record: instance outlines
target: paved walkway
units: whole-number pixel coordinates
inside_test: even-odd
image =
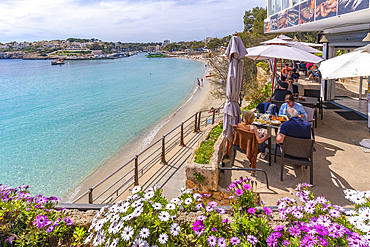
[[[333,203],[346,206],[350,205],[343,195],[343,189],[348,188],[359,190],[370,190],[369,180],[370,174],[370,153],[363,152],[361,148],[354,143],[351,139],[359,140],[370,137],[366,120],[347,120],[338,113],[346,111],[342,109],[324,109],[324,119],[318,121],[318,126],[315,130],[316,141],[315,146],[317,151],[314,154],[314,185],[313,190],[316,196],[323,195]],[[309,182],[309,170],[302,167],[297,169],[292,166],[286,166],[284,169],[284,181],[280,181],[280,169],[281,160],[277,156],[277,163],[272,162],[272,167],[268,166],[268,161],[264,160],[258,159],[257,167],[263,169],[268,173],[270,185],[270,189],[267,189],[264,174],[260,173],[254,178],[258,183],[257,191],[261,193],[261,199],[266,205],[275,206],[277,201],[283,196],[294,197],[291,193],[297,184],[303,182]],[[222,175],[220,185],[225,188],[232,181],[242,176],[251,175],[247,172],[237,171],[227,171]],[[235,161],[234,166],[247,167],[249,163],[244,155],[238,152]],[[319,89],[318,83],[302,82],[298,89],[303,92],[304,88]],[[225,160],[226,166],[230,166],[230,160]],[[230,156],[233,155],[231,151]]]

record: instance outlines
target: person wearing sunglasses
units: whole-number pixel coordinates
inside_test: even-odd
[[[285,96],[285,103],[281,105],[279,112],[279,116],[286,116],[286,113],[287,109],[293,108],[294,109],[298,112],[299,116],[302,120],[306,120],[307,116],[308,116],[303,107],[300,103],[295,102],[293,95],[290,94]]]

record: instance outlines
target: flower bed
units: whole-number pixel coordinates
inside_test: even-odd
[[[349,246],[370,246],[370,191],[362,192],[351,190],[345,190],[345,197],[355,204],[354,210],[350,211],[350,217],[346,217],[344,210],[341,206],[331,204],[324,196],[314,197],[308,184],[299,184],[296,189],[297,200],[290,198],[282,198],[278,203],[279,219],[268,206],[257,208],[254,198],[254,184],[250,178],[241,178],[232,182],[229,187],[232,203],[231,211],[227,215],[223,207],[219,207],[218,203],[207,195],[198,193],[189,189],[182,188],[180,197],[168,200],[162,196],[162,191],[157,187],[153,187],[146,192],[142,191],[140,186],[136,186],[131,190],[132,194],[126,200],[113,205],[104,207],[95,215],[87,232],[83,228],[77,227],[73,230],[73,237],[68,233],[72,232],[70,219],[65,216],[65,211],[52,210],[54,204],[59,200],[55,197],[47,198],[40,196],[30,197],[27,190],[27,186],[22,186],[12,189],[5,186],[1,186],[0,208],[1,246],[56,246],[61,245],[60,241],[67,237],[71,239],[65,246],[144,246],[158,247],[163,246],[217,246],[221,247],[232,246]],[[191,217],[184,218],[185,214]]]
[[[194,152],[195,154],[195,162],[201,164],[209,164],[209,163],[214,151],[214,145],[216,141],[217,141],[223,130],[223,124],[221,123],[217,125],[210,131],[208,138],[202,142],[201,143],[198,149]]]

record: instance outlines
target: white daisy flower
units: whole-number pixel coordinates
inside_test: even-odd
[[[143,206],[143,202],[142,204],[141,200],[138,200],[134,202],[130,205],[135,208],[138,207],[142,207]]]
[[[136,208],[132,214],[136,215],[135,216],[135,217],[139,217],[142,213],[143,211],[143,207],[140,207]]]
[[[364,197],[369,198],[370,198],[370,190],[366,191],[363,192]]]
[[[122,218],[123,219],[121,220],[128,221],[132,219],[133,219],[133,215],[131,214],[128,215]]]
[[[171,203],[177,204],[181,202],[182,201],[178,198],[172,198]]]
[[[188,194],[192,193],[193,190],[191,189],[186,189],[184,192],[184,194]]]
[[[158,216],[161,221],[165,221],[164,222],[169,220],[170,219],[170,215],[167,211],[163,211],[159,213],[159,216]]]
[[[185,204],[186,205],[190,205],[192,202],[192,198],[186,198],[184,202]]]
[[[128,202],[125,203],[118,208],[118,211],[123,214],[126,213],[126,212],[129,208],[130,207],[130,203]]]
[[[359,215],[365,219],[366,220],[370,220],[370,208],[366,207],[361,207],[359,210]]]
[[[165,244],[166,243],[168,239],[168,235],[166,233],[162,233],[161,235],[160,233],[158,240],[161,244]]]
[[[145,193],[144,197],[147,199],[151,199],[154,195],[155,194],[154,191],[147,191],[149,192]]]
[[[154,187],[147,189],[150,191],[155,191],[159,189],[161,187],[157,185],[152,186]]]
[[[129,241],[133,235],[134,234],[134,230],[132,226],[126,226],[123,230],[123,231],[121,235],[122,239],[126,241]]]
[[[201,197],[202,198],[200,194],[199,193],[195,193],[193,196],[194,200],[201,201]]]
[[[175,204],[170,203],[166,205],[166,209],[168,210],[172,210],[176,209],[176,208]]]
[[[144,247],[145,245],[143,240],[139,238],[136,238],[133,243],[132,247]]]
[[[158,210],[162,209],[162,204],[158,203],[154,203],[153,205],[152,203],[152,207],[156,210]]]
[[[141,192],[141,186],[139,185],[138,185],[134,186],[134,187],[131,192],[133,193],[131,194],[135,194],[139,192],[140,190]]]
[[[92,233],[85,239],[84,244],[90,243],[89,242],[93,239],[93,235],[95,234]]]
[[[119,238],[115,238],[110,245],[110,247],[116,247],[117,246],[119,242]]]
[[[179,225],[177,223],[173,223],[170,228],[170,233],[174,236],[180,235],[179,234],[180,230],[181,230]]]
[[[150,230],[147,228],[143,228],[139,231],[141,232],[139,233],[141,238],[145,239],[149,237],[150,233]]]

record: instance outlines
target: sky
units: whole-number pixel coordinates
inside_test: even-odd
[[[266,7],[268,0],[143,0],[9,0],[0,0],[0,42],[5,43],[14,41],[21,42],[25,41],[29,42],[47,40],[74,38],[96,38],[103,41],[140,42],[161,42],[168,38],[171,42],[201,40],[207,37],[216,37],[221,38],[231,34],[236,31],[240,32],[244,30],[243,19],[245,11],[257,6]]]

